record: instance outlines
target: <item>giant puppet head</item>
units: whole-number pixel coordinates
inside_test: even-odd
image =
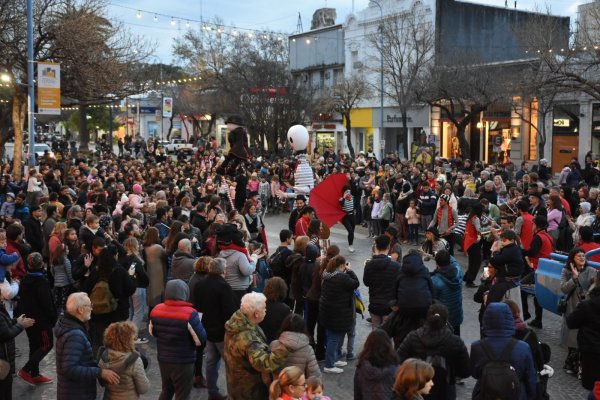
[[[290,127],[287,133],[287,138],[292,148],[296,152],[301,152],[306,151],[308,144],[309,138],[309,134],[306,128],[302,125],[295,125]]]

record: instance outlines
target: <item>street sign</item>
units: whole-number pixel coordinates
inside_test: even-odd
[[[40,114],[61,115],[61,110],[60,76],[60,63],[40,62],[38,64],[38,113]]]
[[[156,110],[155,113],[155,118],[157,122],[160,121],[161,121],[161,112],[160,110]]]

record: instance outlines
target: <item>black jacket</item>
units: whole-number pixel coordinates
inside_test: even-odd
[[[147,288],[149,284],[149,279],[147,275],[146,267],[144,264],[143,260],[132,254],[131,255],[127,255],[120,260],[121,265],[127,272],[131,265],[135,265],[135,273],[134,278],[137,288]]]
[[[23,279],[20,284],[19,291],[20,298],[19,302],[20,312],[35,320],[34,327],[51,329],[55,324],[57,319],[57,314],[52,293],[52,287],[42,271],[38,272],[29,272]]]
[[[372,259],[367,262],[364,269],[363,282],[369,289],[369,304],[368,308],[369,312],[379,315],[388,315],[391,311],[390,304],[395,298],[396,294],[395,290],[395,285],[399,275],[401,267],[399,263],[392,261],[387,255],[375,255]]]
[[[589,352],[600,354],[600,296],[596,296],[579,303],[575,310],[565,318],[569,329],[579,329],[577,337],[577,341],[580,351]]]
[[[118,301],[117,309],[111,313],[98,315],[92,313],[92,319],[102,319],[114,322],[127,320],[129,316],[129,297],[135,293],[136,289],[135,280],[131,278],[126,270],[120,266],[115,262],[115,267],[108,278],[108,282],[110,290],[113,296]],[[90,273],[89,278],[85,280],[82,290],[90,294],[99,278],[97,269],[93,269]]]
[[[359,287],[360,283],[356,275],[351,269],[344,273],[335,270],[333,273],[323,272],[322,290],[319,305],[319,322],[326,328],[339,333],[349,332],[354,323],[356,311],[354,290]]]
[[[23,221],[22,220],[22,224],[25,229],[25,238],[27,242],[31,245],[32,252],[37,252],[42,253],[44,246],[44,241],[42,225],[40,221],[33,218],[30,218]]]
[[[450,385],[454,382],[454,377],[465,378],[470,376],[469,354],[463,340],[458,336],[454,335],[450,328],[445,328],[439,331],[432,330],[427,327],[422,327],[409,333],[397,349],[398,353],[402,361],[411,358],[418,358],[424,360],[430,355],[441,355],[446,359]],[[447,397],[447,393],[437,393],[432,389],[430,399],[441,399],[454,400]],[[445,385],[438,384],[438,388]],[[436,381],[434,376],[434,389]]]
[[[516,243],[513,243],[502,248],[499,252],[495,252],[490,259],[490,263],[497,268],[497,277],[521,277],[525,270],[525,264],[523,258],[522,251]]]
[[[85,245],[85,249],[88,251],[91,251],[94,238],[99,237],[105,239],[104,230],[100,227],[94,234],[84,223],[81,227],[78,233],[79,240],[81,244]]]
[[[484,198],[488,200],[489,200],[489,202],[493,204],[497,204],[497,193],[492,189],[491,191],[487,191],[484,189],[481,193],[479,197],[479,201],[480,200]]]
[[[421,255],[417,253],[409,253],[403,259],[402,266],[395,285],[396,305],[402,309],[427,308],[431,305],[433,297],[433,285],[431,279],[430,272],[424,264]]]
[[[15,337],[19,335],[23,330],[21,326],[17,324],[17,320],[10,317],[4,306],[3,302],[0,302],[0,359],[8,360],[11,366],[11,373],[15,373]]]
[[[270,343],[274,340],[278,338],[278,334],[283,321],[291,312],[290,306],[282,302],[276,302],[267,300],[266,305],[266,315],[263,321],[259,325],[262,329],[267,339],[266,343]]]
[[[225,331],[224,326],[236,310],[233,290],[223,277],[213,274],[209,274],[204,278],[199,280],[195,285],[192,297],[195,309],[202,314],[202,323],[207,333],[207,339],[212,342],[216,343],[223,342]]]

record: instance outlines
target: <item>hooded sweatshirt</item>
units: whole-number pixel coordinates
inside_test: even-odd
[[[256,268],[256,263],[257,257],[254,255],[251,256],[252,262],[249,261],[247,255],[237,250],[230,249],[226,250],[221,250],[218,257],[226,259],[226,280],[230,285],[234,291],[239,290],[246,290],[250,285],[252,279],[252,275]]]
[[[189,287],[183,280],[175,279],[166,283],[165,302],[158,305],[151,311],[150,318],[149,331],[157,340],[157,357],[159,362],[178,364],[185,364],[194,363],[196,358],[196,348],[206,341],[206,332],[200,321],[200,315],[188,301],[189,295]]]
[[[483,334],[486,342],[497,357],[500,354],[513,338],[515,330],[514,318],[507,304],[503,303],[490,303],[487,307],[483,319]],[[537,376],[530,347],[524,341],[518,341],[513,348],[509,361],[515,369],[521,383],[521,390],[520,399],[523,400],[535,398]],[[471,347],[470,360],[472,375],[477,381],[473,390],[473,400],[478,400],[482,398],[480,384],[479,380],[481,377],[484,366],[488,361],[481,345],[481,341],[479,340],[473,343]]]

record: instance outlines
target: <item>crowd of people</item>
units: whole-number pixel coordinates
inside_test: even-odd
[[[59,399],[95,399],[99,380],[107,398],[133,399],[150,390],[143,347],[155,337],[162,390],[160,399],[188,399],[194,388],[207,388],[209,399],[326,399],[322,374],[343,374],[348,363],[355,360],[354,399],[456,399],[456,386],[469,376],[476,378],[473,399],[543,399],[551,371],[547,346],[539,341],[535,331],[543,328],[543,311],[530,288],[539,261],[557,250],[569,253],[559,286],[564,295],[562,343],[569,351],[563,369],[581,380],[591,397],[600,372],[593,363],[600,354],[600,290],[597,271],[587,264],[585,253],[600,246],[599,170],[590,158],[583,169],[575,159],[555,178],[545,159],[530,170],[531,163],[486,165],[473,161],[432,159],[430,164],[412,163],[389,153],[379,161],[371,151],[353,157],[327,148],[307,156],[317,184],[334,174],[346,174],[347,182],[337,197],[348,239],[347,252],[354,253],[355,226],[363,225],[374,252],[366,258],[361,281],[345,254],[345,247],[323,240],[325,227],[310,202],[310,193],[294,195],[295,158],[251,156],[228,177],[217,173],[225,157],[210,145],[188,159],[172,160],[151,141],[127,158],[106,154],[45,159],[18,182],[6,164],[0,181],[0,398],[12,399],[13,374],[31,385],[51,384],[54,379],[41,373],[39,364],[54,347]],[[463,294],[468,289],[479,306],[481,339],[471,344],[469,353],[460,333],[464,317]],[[289,226],[279,232],[279,243],[268,243],[265,216],[289,211]],[[360,351],[355,351],[357,314],[367,308],[372,329]],[[15,348],[15,337],[25,330],[29,348]],[[227,389],[218,387],[221,360],[225,363]],[[454,254],[466,252],[468,265],[460,265]],[[16,354],[29,359],[16,371]],[[368,301],[363,303],[360,286],[369,291]],[[529,297],[533,297],[534,315],[529,314]],[[427,269],[432,260],[436,270]]]

